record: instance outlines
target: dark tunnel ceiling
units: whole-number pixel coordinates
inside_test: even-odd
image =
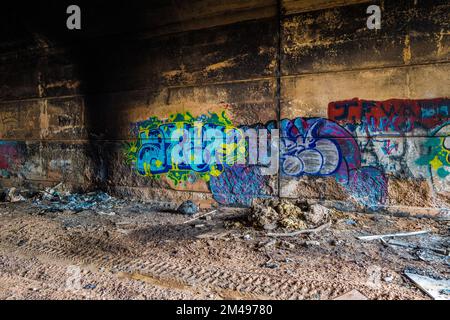
[[[0,54],[8,51],[29,46],[36,42],[36,36],[46,40],[52,46],[81,43],[86,40],[104,37],[121,35],[125,38],[129,36],[147,32],[150,33],[160,27],[190,21],[199,17],[209,17],[236,11],[245,12],[256,8],[263,9],[272,8],[276,2],[271,0],[253,1],[231,0],[227,1],[219,0],[213,2],[201,0],[151,0],[91,1],[53,0],[31,2],[22,0],[3,4],[0,16]],[[66,28],[66,21],[68,16],[66,12],[67,6],[74,4],[80,5],[82,15],[82,30],[71,31]]]

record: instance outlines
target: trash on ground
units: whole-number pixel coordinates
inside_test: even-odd
[[[3,197],[4,199],[4,201],[13,203],[18,202],[25,201],[26,199],[20,192],[19,190],[13,187],[6,190]]]
[[[88,284],[84,286],[83,289],[90,290],[92,290],[96,288],[97,286],[94,284]]]
[[[291,237],[303,234],[313,233],[317,233],[330,227],[331,226],[331,222],[328,222],[314,229],[309,229],[299,230],[294,232],[288,233],[268,233],[267,236],[276,237]]]
[[[405,276],[409,278],[416,286],[426,293],[431,297],[436,300],[450,300],[450,295],[448,295],[450,288],[450,280],[446,280],[436,279],[430,277],[409,272],[405,270]]]
[[[85,194],[80,194],[76,193],[72,194],[70,192],[61,190],[61,184],[59,184],[59,192],[57,187],[51,188],[47,188],[45,192],[43,192],[42,197],[34,200],[33,204],[46,212],[58,212],[71,211],[77,213],[86,210],[95,210],[100,214],[113,215],[116,213],[111,209],[122,206],[125,202],[121,200],[114,198],[103,192],[92,192]]]
[[[271,262],[266,262],[264,265],[265,268],[274,269],[280,268],[279,267],[279,265],[277,263]]]
[[[307,246],[319,246],[322,244],[318,241],[314,241],[310,240],[311,241],[306,241],[305,244]]]
[[[361,236],[357,237],[357,239],[365,241],[379,240],[385,238],[400,237],[404,237],[420,235],[429,233],[432,231],[428,230],[422,230],[424,231],[411,232],[403,233],[389,234],[377,235],[365,236]]]
[[[427,250],[432,251],[438,254],[448,256],[450,255],[450,250],[447,248],[437,248],[420,245],[416,244],[408,243],[403,242],[394,240],[384,241],[386,240],[382,239],[383,243],[387,244],[385,245],[390,245],[403,247],[408,248],[420,250]]]
[[[199,207],[193,202],[190,200],[186,200],[188,201],[184,201],[178,208],[177,211],[182,214],[185,215],[191,216],[195,214],[199,211]]]
[[[249,234],[245,234],[247,235],[244,235],[243,239],[247,241],[253,240],[252,239],[252,238]]]
[[[197,220],[201,218],[206,218],[206,221],[207,220],[211,220],[207,218],[211,216],[210,215],[215,213],[216,212],[218,211],[216,210],[212,210],[214,211],[211,211],[207,213],[199,215],[189,220],[184,222],[184,224],[190,223]]]
[[[356,226],[357,224],[357,222],[355,220],[351,219],[347,219],[343,221],[345,222],[344,223],[348,225]]]

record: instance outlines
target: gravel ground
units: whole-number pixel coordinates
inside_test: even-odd
[[[183,223],[190,218],[176,213],[158,212],[143,203],[128,203],[107,214],[101,214],[88,210],[77,213],[69,211],[46,213],[27,201],[18,203],[0,203],[0,299],[334,299],[355,289],[369,299],[430,299],[403,275],[406,269],[433,276],[449,278],[449,258],[426,250],[387,245],[379,241],[362,242],[355,236],[430,229],[430,234],[400,239],[405,243],[449,249],[449,222],[429,219],[401,218],[391,216],[336,212],[332,216],[331,227],[318,233],[278,239],[268,237],[265,231],[254,230],[246,221],[246,211],[242,209],[220,209],[208,219],[200,219],[191,223]]]

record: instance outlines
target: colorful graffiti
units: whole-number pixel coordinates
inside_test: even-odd
[[[268,198],[272,197],[272,191],[268,184],[268,176],[262,175],[260,167],[256,166],[234,165],[234,166],[226,168],[222,174],[216,177],[212,177],[209,184],[214,199],[219,203],[225,205],[250,206],[254,198]]]
[[[362,100],[355,98],[356,99],[330,103],[328,107],[328,118],[333,121],[346,126],[357,125],[363,128],[368,132],[394,132],[403,133],[410,132],[417,128],[431,129],[445,122],[450,120],[450,100],[445,98],[422,100],[416,100],[394,99],[383,101],[378,101]]]
[[[417,160],[417,164],[424,166],[429,166],[431,173],[435,172],[439,178],[446,179],[450,174],[450,125],[446,124],[439,127],[432,132],[430,137],[424,142],[424,147],[429,150],[427,153],[421,156]]]
[[[411,179],[450,179],[450,114],[448,98],[425,100],[409,100],[391,99],[384,102],[355,99],[330,103],[328,107],[328,118],[306,118],[284,119],[280,121],[280,138],[276,156],[279,169],[271,175],[279,173],[285,179],[301,179],[305,177],[333,177],[354,200],[368,208],[375,209],[388,204],[388,176]],[[194,183],[199,177],[206,181],[215,200],[221,204],[245,206],[250,205],[253,199],[275,196],[269,185],[271,180],[263,168],[273,160],[273,150],[266,152],[273,141],[260,142],[272,134],[258,135],[257,141],[248,142],[251,129],[255,138],[256,132],[277,130],[277,121],[249,126],[234,126],[224,112],[219,114],[211,113],[205,116],[195,117],[188,113],[172,115],[166,120],[160,120],[154,117],[134,125],[132,129],[138,140],[127,144],[126,158],[139,175],[157,177],[164,174],[175,183]],[[218,139],[209,140],[208,130],[216,131]],[[256,165],[247,161],[252,157],[262,161]],[[182,129],[183,134],[173,134]],[[245,162],[235,161],[243,157]],[[251,151],[263,148],[256,153]],[[196,157],[202,161],[193,161]]]
[[[347,129],[358,143],[361,151],[361,160],[364,165],[371,165],[383,168],[385,173],[401,179],[425,179],[430,178],[431,172],[440,170],[437,175],[443,178],[446,170],[446,162],[439,159],[438,154],[443,154],[446,150],[441,150],[439,138],[449,135],[440,129],[449,122],[449,98],[442,98],[423,100],[409,100],[393,99],[385,101],[377,101],[361,100],[356,98],[351,100],[330,103],[328,107],[329,117]]]
[[[233,126],[223,111],[221,114],[212,113],[198,117],[194,117],[189,113],[170,115],[167,121],[153,117],[145,121],[135,124],[133,130],[138,139],[126,145],[126,158],[128,163],[132,164],[138,173],[143,176],[151,176],[158,177],[162,174],[166,174],[176,185],[180,183],[192,182],[198,178],[209,181],[211,177],[220,175],[227,165],[237,162],[239,157],[245,157],[245,141],[241,130]]]
[[[11,177],[11,172],[16,171],[22,160],[22,156],[18,146],[17,142],[7,141],[0,141],[0,177],[7,178]]]
[[[282,147],[280,156],[281,170],[285,176],[294,177],[300,177],[304,175],[319,176],[334,176],[338,182],[344,186],[356,200],[371,208],[375,208],[385,203],[387,198],[387,182],[382,171],[374,167],[362,167],[360,151],[358,144],[349,132],[339,125],[329,120],[321,118],[304,119],[298,118],[292,120],[281,120],[282,141]]]

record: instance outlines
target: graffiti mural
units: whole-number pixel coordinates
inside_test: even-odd
[[[260,167],[256,166],[234,165],[234,166],[226,168],[222,174],[216,177],[211,178],[209,185],[214,198],[219,203],[225,205],[250,206],[255,198],[271,198],[271,190],[268,186],[268,176],[262,175],[260,169]]]
[[[170,115],[166,121],[153,117],[145,121],[134,124],[132,130],[137,137],[136,141],[131,142],[126,145],[125,154],[127,161],[139,175],[159,178],[163,174],[176,185],[194,183],[200,178],[207,183],[216,201],[224,205],[249,206],[254,198],[269,197],[270,190],[267,186],[267,176],[261,174],[260,167],[246,165],[245,160],[248,155],[247,140],[245,140],[245,131],[252,129],[248,127],[240,128],[233,126],[229,118],[223,112],[220,114],[212,113],[198,117],[194,117],[189,113]]]
[[[431,177],[434,175],[441,179],[446,179],[450,174],[450,126],[448,123],[437,128],[431,132],[431,135],[423,144],[427,151],[428,152],[421,156],[417,160],[417,164],[422,166],[426,166],[429,168]]]
[[[443,188],[450,193],[450,114],[448,98],[421,100],[410,100],[394,99],[383,101],[360,100],[356,98],[351,100],[331,102],[328,107],[328,118],[306,118],[284,119],[279,122],[279,130],[276,121],[248,126],[234,125],[224,112],[194,117],[189,113],[171,115],[165,121],[154,117],[133,125],[133,134],[138,138],[127,145],[125,153],[128,162],[139,175],[159,178],[163,174],[177,185],[194,183],[202,178],[207,184],[215,200],[221,204],[229,205],[250,206],[254,198],[267,198],[275,195],[269,186],[270,178],[264,169],[273,159],[274,151],[278,169],[269,175],[279,174],[286,179],[301,179],[305,177],[333,177],[354,200],[368,208],[375,209],[388,204],[388,177],[403,179],[428,179],[437,186],[436,178],[449,182]],[[279,149],[267,149],[275,143],[263,140],[271,137],[273,129],[277,131]],[[263,161],[258,163],[250,162],[251,158]]]
[[[413,100],[394,99],[383,101],[375,101],[363,100],[355,99],[330,103],[328,107],[328,117],[341,125],[349,131],[358,143],[361,151],[361,160],[364,165],[372,165],[382,168],[385,173],[401,179],[430,179],[434,188],[438,185],[438,179],[443,180],[448,178],[450,171],[450,166],[448,154],[450,132],[447,128],[450,118],[450,99],[444,98]]]
[[[189,113],[171,115],[167,120],[160,120],[154,117],[134,125],[133,132],[139,138],[126,146],[126,159],[140,175],[158,177],[162,174],[166,174],[176,185],[180,183],[192,182],[198,178],[209,181],[211,177],[220,175],[228,164],[237,162],[237,158],[245,156],[245,141],[241,130],[233,126],[223,111],[221,114],[212,113],[198,117],[194,117]]]
[[[385,101],[378,101],[362,100],[355,98],[356,99],[330,103],[328,107],[328,118],[340,124],[348,126],[357,125],[363,128],[367,133],[378,132],[393,132],[404,133],[413,131],[416,128],[433,129],[438,125],[450,120],[450,100],[445,98],[422,100],[415,100],[393,99]]]
[[[362,167],[359,145],[348,131],[334,122],[321,118],[304,119],[297,118],[293,120],[281,120],[282,141],[280,167],[283,174],[289,177],[300,177],[304,175],[315,176],[334,176],[339,183],[345,187],[356,200],[371,208],[375,208],[385,203],[387,198],[387,182],[382,171],[374,167]]]

